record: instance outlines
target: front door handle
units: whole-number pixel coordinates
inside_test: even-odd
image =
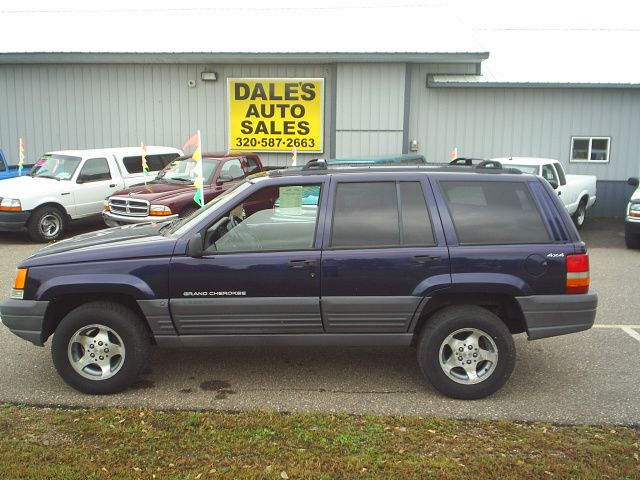
[[[115,184],[110,184],[109,187],[112,188],[116,187],[118,185],[114,183]]]
[[[316,265],[316,261],[314,260],[307,260],[301,259],[303,260],[289,260],[288,265],[292,268],[298,268],[311,267]]]
[[[411,257],[413,262],[422,264],[429,263],[439,262],[442,260],[442,256],[423,255],[419,255]]]

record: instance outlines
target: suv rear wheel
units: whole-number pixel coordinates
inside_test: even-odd
[[[59,374],[69,385],[82,392],[92,394],[110,394],[124,390],[134,382],[144,367],[148,358],[150,344],[149,337],[139,317],[129,309],[120,304],[109,302],[93,302],[79,306],[64,317],[55,332],[52,344],[52,352],[53,362]]]
[[[447,307],[433,315],[421,333],[417,349],[418,361],[423,373],[437,390],[450,397],[462,399],[476,399],[483,398],[499,390],[509,378],[515,365],[515,347],[511,333],[499,317],[481,307],[470,305]]]

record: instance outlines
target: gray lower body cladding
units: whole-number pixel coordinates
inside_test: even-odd
[[[10,299],[0,304],[0,317],[4,325],[13,333],[19,337],[29,341],[37,346],[43,346],[42,336],[42,332],[45,314],[49,303],[48,301],[19,300],[12,300]]]
[[[597,293],[565,295],[546,295],[523,297],[516,297],[524,315],[529,339],[531,340],[567,334],[587,330],[593,326],[596,314],[597,304]]]

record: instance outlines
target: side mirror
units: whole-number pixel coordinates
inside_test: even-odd
[[[549,183],[554,190],[556,190],[558,187],[559,186],[557,181],[553,180],[548,180]]]
[[[639,186],[639,178],[637,177],[630,177],[627,181],[628,184],[632,186],[637,187]]]
[[[202,233],[198,233],[189,240],[186,251],[186,255],[195,258],[202,258],[204,250],[203,246],[203,242]]]
[[[88,179],[86,175],[80,174],[77,179],[76,182],[76,183],[80,184],[85,183]]]

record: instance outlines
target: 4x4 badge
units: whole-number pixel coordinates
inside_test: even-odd
[[[565,254],[563,253],[549,253],[548,255],[547,253],[547,258],[561,258],[565,257]]]

